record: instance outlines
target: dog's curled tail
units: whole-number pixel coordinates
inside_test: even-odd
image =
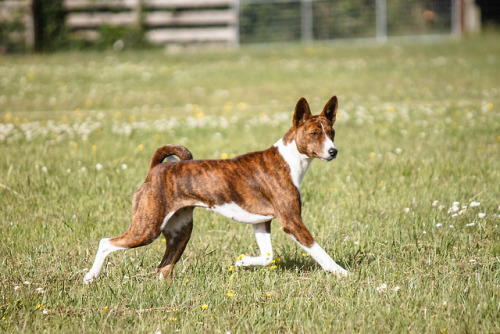
[[[181,160],[192,160],[193,157],[190,151],[185,147],[181,145],[175,144],[169,144],[171,145],[166,145],[157,149],[152,158],[150,164],[150,170],[163,162],[163,160],[169,156],[175,155]]]

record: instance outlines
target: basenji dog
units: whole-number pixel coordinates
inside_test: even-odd
[[[166,240],[165,254],[157,269],[160,278],[171,276],[174,266],[181,256],[190,238],[193,227],[193,211],[195,207],[203,207],[243,223],[252,224],[260,255],[255,257],[245,256],[237,260],[236,266],[265,266],[270,264],[273,258],[273,251],[271,243],[271,219],[278,218],[284,231],[318,262],[325,271],[341,276],[347,275],[347,271],[340,266],[316,243],[301,219],[301,202],[300,185],[313,158],[330,161],[336,158],[338,151],[334,143],[334,128],[338,103],[335,95],[326,104],[321,114],[313,116],[306,100],[302,97],[296,105],[291,129],[279,140],[267,150],[245,154],[231,159],[217,160],[193,160],[190,151],[181,145],[167,145],[158,149],[152,157],[149,170],[144,182],[133,196],[132,219],[129,229],[121,236],[101,239],[93,266],[84,278],[85,284],[98,278],[107,255],[115,251],[147,245],[154,241],[162,232]],[[179,160],[171,158],[176,155]]]

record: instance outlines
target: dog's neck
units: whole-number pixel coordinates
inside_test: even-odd
[[[290,175],[292,179],[294,185],[300,190],[300,185],[309,166],[313,159],[304,154],[300,153],[297,147],[295,140],[287,141],[284,137],[276,142],[274,145],[278,150],[278,151],[289,166],[290,170]]]

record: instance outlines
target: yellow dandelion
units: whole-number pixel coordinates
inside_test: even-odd
[[[114,114],[114,118],[116,119],[120,119],[122,117],[122,113],[118,111]]]
[[[169,317],[168,320],[172,322],[176,322],[178,319],[174,317]]]
[[[221,159],[227,159],[228,158],[228,154],[226,153],[222,153],[221,155]]]
[[[224,112],[228,112],[232,110],[233,108],[233,103],[229,101],[225,103],[224,108]]]
[[[266,297],[269,298],[271,298],[271,294],[270,293],[266,293]]]
[[[6,123],[10,122],[11,118],[12,118],[12,114],[10,113],[8,113],[4,115],[4,123]]]
[[[232,297],[233,293],[232,295],[232,290],[229,290],[226,294],[227,297]]]
[[[497,137],[497,141],[499,141],[500,143],[500,135]]]
[[[172,312],[178,312],[178,311],[177,307],[176,309],[172,309]]]
[[[164,238],[163,237],[161,241],[163,242],[166,242],[166,239]]]
[[[281,262],[281,259],[280,258],[276,258],[276,262],[279,262],[277,263]]]
[[[494,109],[493,108],[493,103],[488,103],[487,105],[487,109],[490,110]]]
[[[37,304],[37,309],[41,310],[43,307],[43,305],[41,304]]]
[[[93,145],[92,145],[91,149],[92,151],[96,151],[97,149],[97,145],[95,144]]]
[[[302,256],[304,257],[308,257],[311,255],[307,253],[302,253]]]
[[[74,150],[78,149],[78,143],[74,142],[72,144],[73,149],[76,149]]]
[[[242,111],[246,109],[247,105],[245,104],[247,103],[241,102],[237,105],[238,110]]]
[[[232,266],[230,266],[229,270],[231,273],[234,269],[234,267]]]
[[[106,312],[108,310],[108,306],[106,304],[106,306],[102,308],[102,312]]]
[[[129,122],[131,123],[136,121],[136,116],[134,115],[130,115],[129,118]]]
[[[370,158],[374,158],[375,156],[375,152],[370,152],[369,154]]]
[[[274,270],[278,268],[276,267],[278,266],[274,265],[269,268],[272,270]]]
[[[189,283],[189,281],[190,280],[186,279],[185,283]]]
[[[85,102],[85,108],[87,108],[87,109],[92,107],[93,105],[93,101],[91,99],[87,99]]]
[[[143,144],[139,144],[137,147],[137,151],[142,151],[144,149],[144,145]]]
[[[15,126],[16,125],[19,125],[20,121],[21,120],[17,117],[15,117],[13,122]]]
[[[275,260],[271,260],[271,262],[273,265],[276,261]]]
[[[381,180],[379,184],[381,186],[383,186],[385,182],[383,181],[385,180]]]
[[[442,333],[446,333],[447,331],[447,329],[445,328],[443,328],[439,331]]]
[[[387,106],[387,112],[391,113],[394,112],[394,107],[393,106],[389,106],[388,108]]]
[[[204,117],[204,113],[200,111],[200,112],[197,113],[193,116],[197,119],[202,119]]]
[[[208,307],[208,305],[206,304],[204,304],[200,307],[204,310],[206,310]]]

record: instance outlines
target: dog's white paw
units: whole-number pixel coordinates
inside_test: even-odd
[[[235,264],[237,266],[265,266],[270,264],[272,260],[271,256],[267,256],[261,257],[263,256],[256,257],[252,257],[244,255],[239,255],[241,256],[238,256],[236,261]]]
[[[326,271],[334,274],[338,277],[347,277],[349,274],[349,272],[340,266],[336,264],[323,269]]]
[[[97,278],[95,273],[93,271],[89,271],[84,277],[83,282],[86,284],[88,284],[93,281]]]

